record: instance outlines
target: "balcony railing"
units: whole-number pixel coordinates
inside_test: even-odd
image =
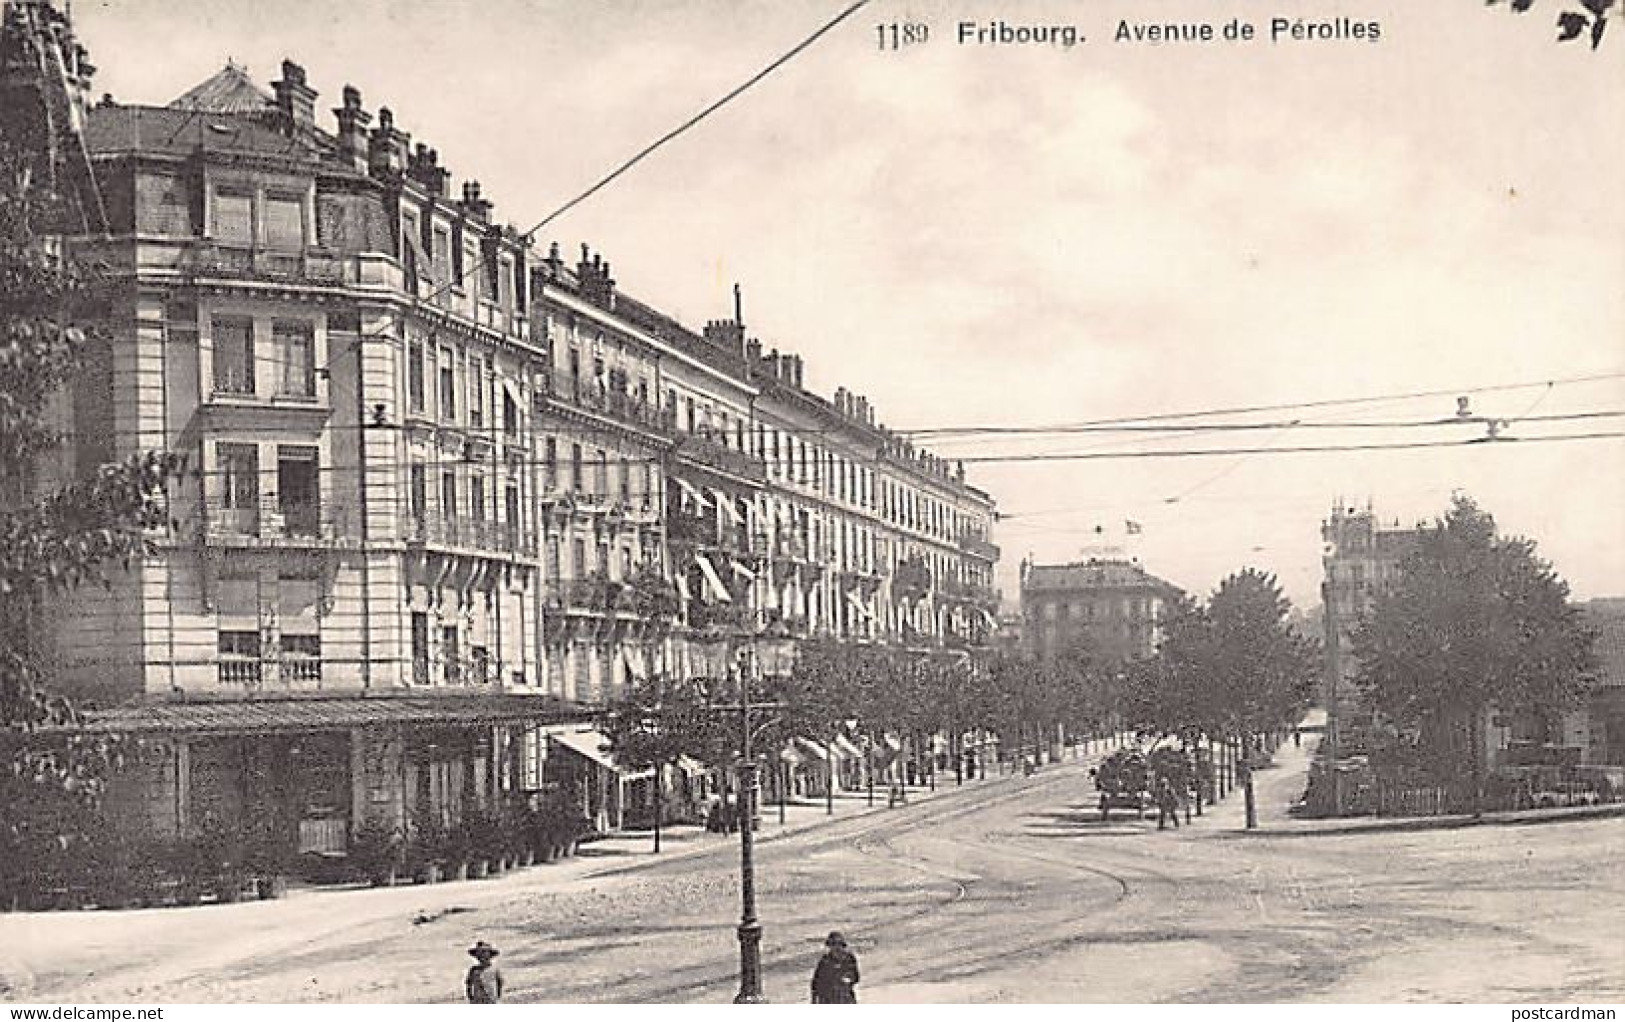
[[[972,555],[987,561],[993,562],[998,560],[1001,552],[999,547],[991,542],[973,534],[966,533],[959,536],[957,542],[960,549]]]
[[[178,269],[200,275],[277,280],[320,285],[339,285],[357,282],[358,276],[355,262],[349,258],[319,251],[288,252],[236,247],[205,241],[190,244],[179,260]]]
[[[748,607],[730,603],[717,603],[713,604],[691,603],[688,612],[688,621],[691,628],[725,631],[753,632],[756,624],[756,613]]]
[[[684,435],[676,447],[678,458],[754,481],[766,481],[765,463],[759,458],[747,452],[726,446],[698,435]]]
[[[255,688],[261,685],[263,674],[263,664],[261,660],[248,658],[238,659],[230,659],[222,658],[219,662],[219,680],[221,684]]]
[[[234,508],[222,507],[214,499],[207,503],[201,536],[205,541],[227,545],[251,545],[272,546],[282,544],[298,546],[359,539],[357,516],[348,505],[295,501],[279,504],[270,496],[262,496],[259,507]]]
[[[590,411],[642,429],[658,432],[672,432],[675,427],[675,412],[638,399],[633,395],[601,386],[583,378],[545,374],[538,378],[536,397],[539,407],[549,400]]]
[[[418,515],[408,513],[402,520],[403,537],[407,542],[529,555],[532,543],[530,534],[515,523],[463,516]]]

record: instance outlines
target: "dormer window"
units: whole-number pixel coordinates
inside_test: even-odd
[[[216,191],[213,211],[212,224],[214,239],[224,243],[251,248],[253,241],[252,195],[245,192]]]
[[[268,249],[287,252],[301,251],[305,247],[303,204],[302,198],[289,196],[268,195],[264,204],[265,222],[265,244]]]

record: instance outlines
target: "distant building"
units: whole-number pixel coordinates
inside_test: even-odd
[[[1625,598],[1593,599],[1582,605],[1586,623],[1598,633],[1594,649],[1597,667],[1595,684],[1585,708],[1588,725],[1587,740],[1582,762],[1594,764],[1625,765]]]
[[[1369,506],[1362,511],[1339,502],[1322,526],[1324,576],[1322,591],[1326,671],[1322,699],[1328,710],[1328,729],[1337,731],[1340,757],[1367,753],[1373,720],[1370,710],[1361,703],[1354,681],[1356,665],[1350,653],[1352,632],[1362,615],[1370,608],[1377,595],[1397,579],[1400,562],[1413,551],[1420,536],[1420,526],[1404,527],[1396,520],[1390,525],[1382,524]]]
[[[1021,571],[1022,628],[1027,650],[1046,658],[1081,640],[1111,659],[1132,660],[1152,656],[1158,645],[1165,606],[1181,593],[1175,586],[1148,573],[1142,566],[1132,560],[1095,558],[1084,561],[1057,565],[1039,565],[1024,561]]]

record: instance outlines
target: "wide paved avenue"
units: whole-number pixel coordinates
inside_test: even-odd
[[[842,929],[860,957],[865,1002],[1014,1001],[1588,1001],[1625,999],[1625,953],[1617,921],[1625,917],[1625,821],[1618,818],[1529,826],[1334,834],[1267,831],[1301,786],[1305,754],[1286,746],[1278,768],[1258,774],[1266,834],[1243,835],[1239,792],[1189,828],[1158,833],[1153,819],[1097,821],[1084,758],[1046,767],[1033,776],[988,779],[892,810],[853,815],[761,842],[757,856],[766,994],[775,1001],[803,1001],[824,934]],[[476,936],[500,947],[511,1001],[729,1001],[737,986],[738,842],[704,834],[679,842],[660,857],[639,854],[522,871],[497,880],[369,891],[304,893],[280,902],[118,913],[52,913],[11,917],[0,965],[11,999],[45,1001],[456,1001],[467,947]]]

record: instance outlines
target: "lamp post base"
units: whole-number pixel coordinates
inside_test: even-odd
[[[741,924],[736,928],[740,949],[740,989],[734,1000],[734,1004],[761,1004],[768,1003],[762,992],[760,962],[761,925],[753,921]]]

